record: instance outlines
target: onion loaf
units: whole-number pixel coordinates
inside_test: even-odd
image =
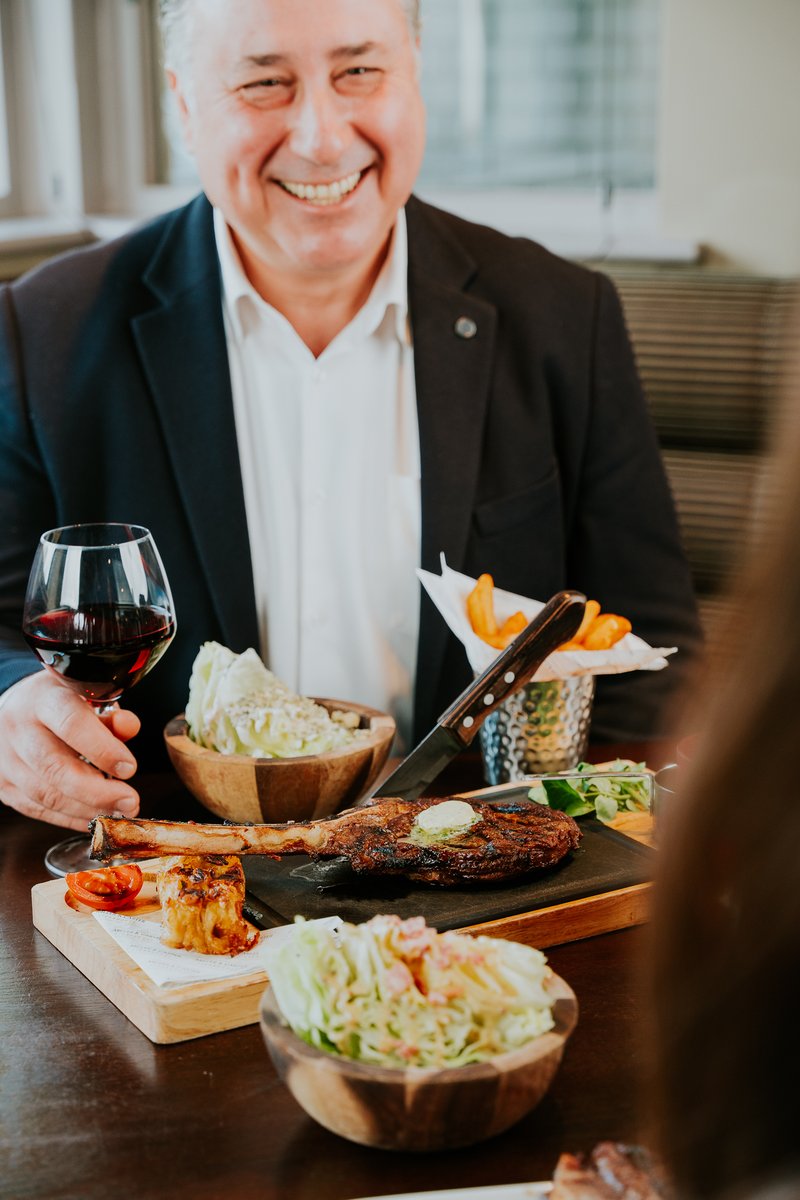
[[[162,911],[162,941],[169,946],[212,954],[234,955],[250,948],[257,937],[242,917],[245,882],[241,862],[234,856],[210,855],[177,857],[169,859],[157,880],[157,889]]]

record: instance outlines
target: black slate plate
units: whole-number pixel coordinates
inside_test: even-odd
[[[556,866],[509,884],[438,888],[398,877],[358,876],[338,863],[312,862],[305,856],[288,856],[280,860],[256,856],[242,856],[252,914],[265,926],[290,923],[296,914],[311,918],[334,915],[356,924],[380,913],[394,913],[403,918],[422,915],[429,925],[440,930],[458,928],[529,911],[649,881],[652,877],[653,851],[588,817],[579,820],[583,835],[580,846]],[[505,801],[526,798],[529,784],[518,790],[505,788],[496,797]],[[480,792],[480,799],[492,800],[492,789]]]

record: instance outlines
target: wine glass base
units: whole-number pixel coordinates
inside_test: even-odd
[[[67,874],[88,870],[95,870],[106,864],[90,857],[91,839],[88,835],[78,834],[56,844],[49,849],[44,858],[44,864],[49,873],[55,877],[63,877]]]

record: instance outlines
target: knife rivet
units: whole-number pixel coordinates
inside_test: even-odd
[[[516,677],[514,671],[507,671],[504,676],[504,682],[509,683],[507,684],[513,683]]]
[[[471,716],[465,716],[461,724],[466,728],[470,728],[474,723],[474,718]]]
[[[484,696],[483,701],[486,706],[492,705],[494,701],[494,697],[492,693],[488,693]]]

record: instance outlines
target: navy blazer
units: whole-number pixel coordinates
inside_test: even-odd
[[[678,684],[700,640],[692,589],[654,431],[648,416],[616,292],[607,277],[551,255],[538,245],[454,218],[413,198],[408,202],[409,288],[421,449],[422,567],[438,572],[441,551],[451,566],[470,575],[491,571],[498,586],[544,600],[561,587],[576,588],[632,620],[635,631],[653,644],[682,648],[667,670],[603,680],[598,692],[592,736],[609,741],[654,733],[667,695]],[[211,208],[203,196],[123,237],[58,257],[0,292],[0,689],[35,669],[37,663],[19,635],[21,606],[39,532],[67,522],[113,520],[142,524],[153,531],[171,582],[179,625],[175,641],[160,664],[125,700],[145,722],[135,750],[145,762],[160,745],[162,725],[185,705],[191,664],[201,642],[215,638],[238,652],[258,641],[246,519],[238,459]],[[422,594],[414,727],[420,737],[470,678],[465,654],[427,597]],[[474,337],[459,335],[461,316],[475,323]]]

